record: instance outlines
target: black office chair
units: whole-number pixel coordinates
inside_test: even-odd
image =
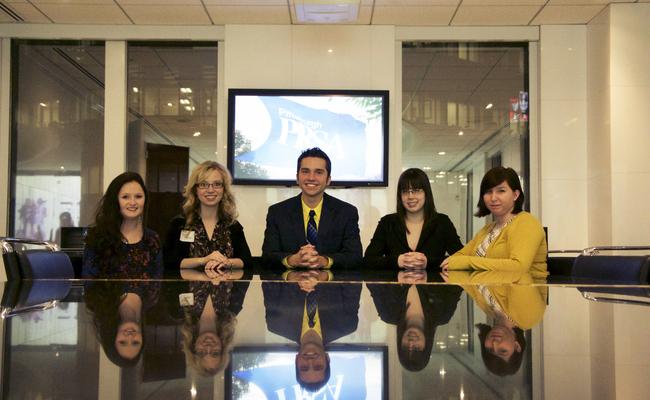
[[[5,283],[5,288],[0,305],[0,317],[4,319],[14,316],[35,311],[43,311],[55,307],[59,301],[67,297],[73,284],[68,280],[13,280]]]
[[[585,299],[598,302],[611,302],[644,305],[650,305],[650,289],[638,286],[650,284],[650,255],[646,254],[638,255],[600,255],[600,251],[650,251],[650,246],[599,246],[584,249],[580,251],[570,250],[554,251],[554,253],[571,253],[580,252],[581,254],[574,258],[570,269],[571,283],[582,285],[594,285],[605,284],[609,286],[577,287]],[[609,285],[618,285],[613,288]]]
[[[65,253],[58,251],[58,247],[53,243],[28,239],[2,237],[0,241],[3,253],[3,260],[8,280],[26,279],[30,280],[43,279],[70,279],[74,278],[74,271],[69,258]]]

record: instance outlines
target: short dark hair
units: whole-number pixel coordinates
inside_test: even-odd
[[[485,174],[481,182],[480,189],[480,194],[477,205],[478,209],[474,216],[481,217],[491,214],[483,199],[483,195],[489,190],[505,181],[513,191],[519,191],[519,196],[515,201],[513,213],[517,214],[522,211],[525,197],[518,175],[513,168],[499,166],[491,169]]]
[[[301,387],[309,392],[316,392],[322,388],[329,381],[331,374],[330,363],[329,356],[327,358],[326,366],[324,372],[324,377],[322,381],[314,382],[310,383],[302,381],[300,377],[299,370],[297,364],[297,357],[295,362],[296,380]]]
[[[513,328],[516,342],[520,345],[521,351],[513,353],[509,360],[507,361],[489,352],[485,345],[485,340],[492,327],[486,324],[477,324],[476,326],[479,331],[479,338],[481,350],[481,354],[485,367],[492,373],[499,376],[513,375],[520,369],[526,347],[526,341],[524,333],[522,329],[518,327]]]
[[[404,221],[406,212],[401,199],[401,192],[410,189],[423,189],[425,194],[424,217],[424,223],[428,222],[436,214],[436,210],[433,196],[428,176],[424,171],[418,168],[410,168],[404,171],[403,171],[398,180],[396,209],[401,222]]]
[[[313,147],[305,150],[301,153],[297,161],[297,173],[300,173],[301,162],[303,158],[310,157],[314,157],[323,159],[326,163],[326,168],[328,175],[328,177],[331,176],[331,161],[327,154],[324,151],[317,147]]]

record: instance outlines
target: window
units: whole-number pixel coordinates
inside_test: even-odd
[[[467,240],[486,222],[474,217],[481,178],[497,159],[502,165],[514,168],[521,177],[524,190],[528,194],[528,134],[528,43],[435,43],[409,42],[403,44],[403,58],[402,106],[403,168],[418,167],[429,174],[437,210],[450,216],[462,239]],[[429,110],[430,105],[436,105],[435,112]],[[417,108],[424,104],[424,113]]]
[[[102,194],[102,177],[104,122],[103,116],[104,98],[104,43],[84,42],[14,41],[12,45],[13,73],[12,89],[13,105],[12,128],[12,155],[10,235],[41,240],[56,240],[61,226],[86,226],[93,220],[96,205]]]

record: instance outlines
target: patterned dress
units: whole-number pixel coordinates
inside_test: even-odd
[[[145,228],[142,240],[135,244],[122,243],[119,249],[118,253],[109,258],[97,251],[87,246],[84,250],[82,273],[82,278],[106,278],[129,279],[158,279],[162,277],[162,258],[160,241],[158,236],[153,230]]]

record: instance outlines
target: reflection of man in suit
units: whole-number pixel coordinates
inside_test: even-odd
[[[262,286],[266,311],[266,321],[268,329],[272,332],[294,341],[301,345],[296,356],[296,379],[303,388],[310,391],[317,391],[329,381],[330,368],[329,357],[325,350],[325,345],[355,331],[358,324],[358,313],[361,288],[361,284],[347,284],[327,283],[301,287],[297,283],[265,282]]]
[[[333,265],[354,266],[360,263],[362,255],[362,248],[359,235],[357,208],[324,193],[331,180],[331,162],[327,154],[317,147],[305,151],[298,157],[296,178],[302,194],[273,205],[268,209],[262,255],[268,261],[290,267],[328,268]]]

